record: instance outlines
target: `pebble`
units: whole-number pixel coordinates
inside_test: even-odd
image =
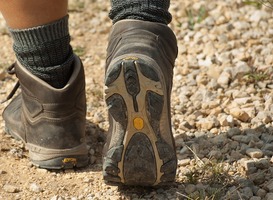
[[[255,161],[246,159],[247,158],[244,158],[238,161],[243,167],[244,167],[247,172],[250,171],[251,168],[255,167]]]
[[[251,138],[250,136],[246,135],[236,135],[232,137],[233,140],[243,143],[248,144],[250,142]]]
[[[6,72],[5,71],[0,69],[0,81],[3,81],[6,77]]]
[[[267,190],[271,192],[273,192],[273,180],[271,180],[266,186]]]
[[[254,196],[249,199],[250,200],[262,200],[261,197]]]
[[[263,152],[259,149],[250,148],[246,150],[246,154],[252,158],[259,158],[263,157]]]
[[[178,166],[186,166],[190,164],[191,159],[180,159],[182,160],[178,160]]]
[[[246,187],[241,190],[242,196],[246,199],[251,199],[249,198],[253,197],[253,193],[251,188],[250,187]]]
[[[231,138],[232,137],[236,135],[240,135],[242,132],[239,128],[235,127],[230,129],[227,131],[227,136]]]
[[[196,127],[200,129],[209,130],[210,130],[215,127],[219,126],[219,121],[215,118],[211,117],[213,118],[204,118],[200,119],[197,123],[196,121]]]
[[[64,200],[66,199],[61,196],[57,195],[53,196],[50,200]]]
[[[39,193],[43,191],[43,190],[38,184],[34,183],[33,183],[31,184],[30,185],[30,191],[37,193]]]
[[[234,108],[230,109],[230,113],[234,118],[238,119],[243,122],[248,122],[250,120],[250,116],[243,110],[237,107],[238,108]]]
[[[217,82],[220,86],[224,87],[224,88],[228,86],[229,82],[231,81],[231,77],[230,73],[223,71],[225,72],[222,72],[217,80]]]
[[[186,184],[185,190],[186,194],[189,194],[187,195],[191,194],[196,191],[196,186],[192,184],[188,184],[187,186]]]
[[[267,193],[265,197],[265,200],[272,200],[273,198],[273,193]]]
[[[257,23],[261,21],[262,20],[266,20],[268,19],[270,15],[268,14],[269,13],[263,10],[257,10],[253,12],[249,19],[251,22],[255,22]]]
[[[3,190],[8,193],[15,193],[19,192],[19,188],[15,186],[7,184],[5,186],[4,184]]]
[[[258,189],[257,194],[258,197],[263,198],[266,196],[267,192],[263,189],[259,188],[261,189]]]

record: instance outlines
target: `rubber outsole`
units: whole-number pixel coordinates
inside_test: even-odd
[[[17,140],[23,141],[26,145],[26,149],[30,150],[29,151],[29,155],[30,159],[34,166],[41,168],[48,169],[64,169],[79,168],[87,166],[89,164],[89,160],[87,150],[85,146],[86,145],[81,145],[72,149],[62,149],[64,150],[56,149],[48,149],[29,144],[25,142],[23,138],[20,137],[20,135],[15,133],[10,130],[9,130],[6,125],[5,130],[5,132],[10,135]],[[83,154],[85,155],[80,155],[84,152],[87,152]]]
[[[132,56],[125,56],[115,60],[110,65],[106,74],[105,87],[105,98],[109,111],[110,121],[112,121],[110,132],[112,133],[108,151],[104,157],[103,170],[104,180],[109,184],[114,185],[118,185],[122,184],[127,185],[154,186],[173,182],[176,174],[177,161],[175,152],[173,146],[165,142],[161,134],[168,134],[172,137],[171,130],[167,133],[161,133],[160,124],[162,116],[167,117],[168,113],[163,112],[164,106],[167,106],[166,99],[166,90],[164,87],[164,82],[161,72],[155,70],[159,66],[152,66],[157,64],[147,58]]]

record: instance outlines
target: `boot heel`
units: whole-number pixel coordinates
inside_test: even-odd
[[[163,182],[173,181],[176,169],[176,157],[173,148],[166,143],[162,137],[160,129],[160,120],[165,117],[166,113],[165,106],[166,108],[166,89],[161,86],[164,85],[161,72],[154,70],[156,63],[150,59],[145,57],[136,55],[132,56],[127,55],[120,58],[111,64],[106,75],[106,83],[105,97],[107,105],[109,109],[110,119],[113,125],[109,131],[112,133],[109,149],[104,158],[104,179],[109,182],[118,184],[150,186],[161,184]]]

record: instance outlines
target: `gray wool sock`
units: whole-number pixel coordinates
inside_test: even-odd
[[[112,8],[109,14],[110,19],[112,19],[114,24],[115,23],[120,20],[125,19],[134,19],[161,23],[166,24],[170,23],[172,18],[171,14],[168,11],[170,4],[170,0],[111,0]]]
[[[52,86],[56,88],[61,88],[65,86],[71,75],[72,71],[72,65],[74,58],[73,50],[70,45],[70,37],[68,27],[68,15],[52,23],[26,29],[9,29],[14,42],[13,47],[17,58],[21,65],[22,65],[33,74],[39,78],[43,80]]]

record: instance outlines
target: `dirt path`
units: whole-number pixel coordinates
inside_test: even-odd
[[[0,117],[0,200],[19,199],[49,199],[53,200],[108,199],[247,199],[255,200],[264,199],[273,199],[273,166],[272,162],[273,148],[273,130],[272,126],[273,102],[272,84],[273,47],[272,43],[273,33],[273,16],[271,10],[249,1],[233,0],[217,1],[219,0],[197,1],[172,0],[171,9],[173,21],[170,25],[178,37],[179,54],[176,64],[172,101],[173,128],[177,147],[178,166],[176,183],[167,187],[155,188],[117,187],[106,185],[102,179],[102,166],[101,153],[108,126],[106,109],[103,97],[104,66],[108,34],[111,27],[111,21],[107,18],[111,2],[100,0],[71,0],[70,5],[70,30],[72,37],[72,44],[76,53],[81,57],[85,67],[88,103],[87,114],[87,127],[86,131],[91,164],[86,168],[74,170],[50,171],[35,168],[28,160],[28,153],[22,143],[15,140],[5,134],[3,121]],[[0,56],[0,100],[4,99],[11,90],[16,81],[16,77],[10,77],[3,70],[15,60],[12,50],[10,38],[4,26],[4,20],[0,18]],[[8,103],[0,105],[0,113]]]

